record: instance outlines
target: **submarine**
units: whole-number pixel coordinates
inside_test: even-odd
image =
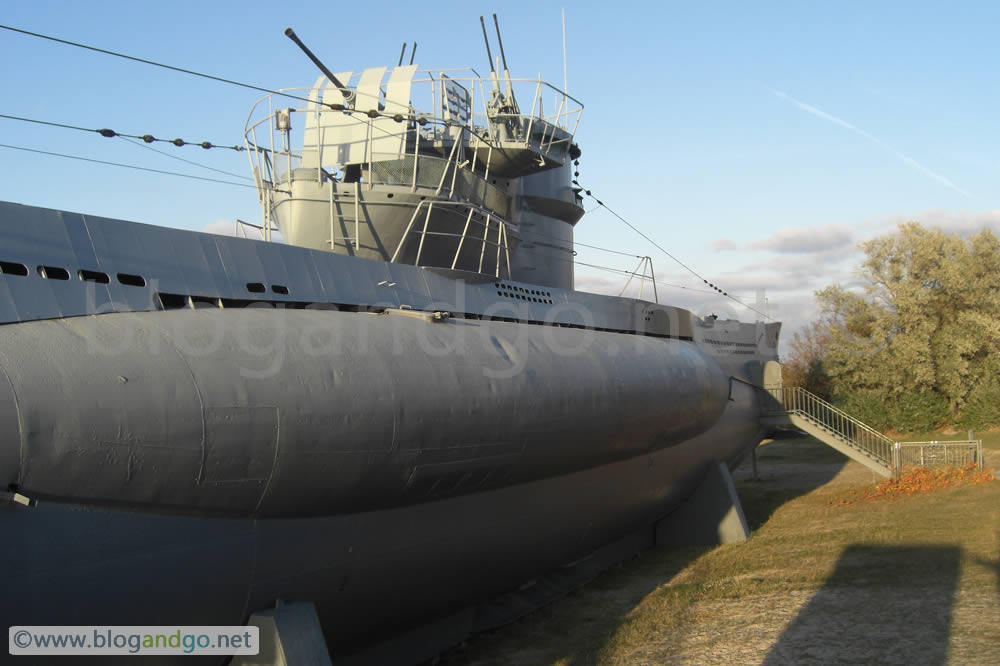
[[[268,94],[253,106],[244,136],[262,213],[261,224],[240,223],[241,238],[0,202],[0,486],[0,525],[9,540],[0,558],[6,625],[238,625],[283,601],[313,603],[333,663],[419,662],[474,633],[510,620],[551,599],[541,581],[551,572],[578,579],[657,542],[657,526],[693,494],[712,463],[735,467],[765,436],[763,383],[776,365],[780,324],[719,319],[654,301],[574,290],[573,234],[585,211],[573,164],[583,152],[573,139],[584,105],[541,79],[514,79],[504,65],[486,76],[463,70],[423,70],[412,64],[332,73],[288,30],[323,73],[311,86]],[[226,663],[220,657],[143,657],[143,663]]]

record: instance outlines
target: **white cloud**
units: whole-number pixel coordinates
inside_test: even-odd
[[[712,241],[710,245],[710,249],[717,251],[726,251],[739,249],[739,246],[736,242],[726,238],[721,238]]]
[[[846,226],[835,224],[828,224],[821,227],[811,227],[789,228],[783,229],[765,239],[751,243],[749,248],[770,250],[781,253],[818,253],[854,245],[854,240],[851,232]]]
[[[230,220],[218,220],[202,227],[201,231],[218,235],[231,236],[235,236],[235,223]]]
[[[963,235],[970,235],[985,228],[1000,233],[1000,209],[981,211],[969,211],[965,210],[953,211],[939,209],[904,215],[893,215],[874,222],[867,222],[862,225],[871,228],[881,234],[892,233],[899,224],[912,221],[919,222],[925,226],[938,227],[949,233],[957,233]]]

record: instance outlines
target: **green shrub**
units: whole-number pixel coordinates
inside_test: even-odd
[[[885,430],[889,428],[902,432],[932,430],[953,420],[947,399],[932,391],[905,394],[887,400],[880,391],[863,389],[849,392],[842,392],[835,396],[834,404],[853,417],[878,430]]]
[[[1000,425],[1000,382],[993,376],[992,378],[976,386],[969,395],[959,421],[962,426],[968,428],[982,428],[990,426]]]
[[[911,431],[929,431],[952,421],[952,414],[947,399],[936,392],[929,391],[914,393],[905,393],[887,403],[889,426],[900,432]]]
[[[831,381],[822,360],[813,360],[807,368],[801,385],[807,390],[826,400],[830,401]]]
[[[848,392],[836,393],[832,402],[840,409],[869,426],[878,430],[885,430],[889,425],[889,420],[886,408],[886,403],[883,397],[879,392],[872,390],[859,390]]]

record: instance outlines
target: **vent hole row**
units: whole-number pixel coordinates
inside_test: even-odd
[[[266,293],[267,289],[264,284],[255,282],[256,283],[247,283],[246,287],[249,292],[254,293]],[[275,284],[271,286],[271,292],[282,295],[289,295],[289,290],[287,286]]]
[[[497,295],[514,299],[548,304],[552,304],[551,293],[546,291],[533,289],[526,289],[522,287],[511,285],[501,282],[496,282],[495,285],[498,288]]]
[[[70,272],[64,267],[39,265],[36,270],[41,278],[63,281],[71,280]],[[27,266],[18,262],[0,261],[0,273],[20,277],[28,277],[30,272]],[[105,272],[80,269],[77,274],[81,281],[103,284],[110,284],[110,278]],[[117,277],[119,283],[129,286],[146,287],[146,281],[143,276],[118,272]]]
[[[57,266],[38,265],[37,272],[42,278],[63,281],[71,280],[71,274],[67,269]],[[21,263],[0,260],[0,274],[22,277],[28,277],[30,272],[27,266]],[[84,269],[80,269],[77,273],[79,280],[99,284],[110,284],[111,278],[107,273]],[[138,287],[145,287],[147,283],[144,277],[140,275],[121,273],[117,273],[118,282],[124,285]],[[246,283],[247,290],[252,293],[266,293],[267,287],[262,283]],[[276,294],[283,295],[289,295],[290,291],[286,285],[272,284],[271,291]]]

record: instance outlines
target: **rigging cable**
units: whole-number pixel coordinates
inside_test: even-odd
[[[304,97],[199,72],[129,55],[0,24],[1,29],[129,60],[274,95],[278,95],[311,103],[317,102]],[[603,207],[667,256],[721,294],[741,305],[769,319],[767,315],[746,304],[717,287],[667,251],[652,239],[598,199],[592,195],[591,191],[584,188],[583,191],[597,203],[599,207]],[[141,167],[7,145],[0,143],[1,147],[129,168],[239,186],[257,188],[255,186]],[[118,135],[112,130],[92,130],[75,126],[61,125],[68,128],[96,132],[108,137]],[[127,135],[147,142],[160,141],[150,135],[136,136]],[[356,111],[356,109],[345,109],[343,104],[323,104],[335,110]],[[369,117],[388,115],[376,110],[366,112]],[[171,143],[180,146],[189,144],[180,139],[174,139]],[[428,121],[422,116],[415,119],[422,125]],[[400,114],[395,114],[394,119],[401,122],[404,117]],[[28,120],[32,122],[60,126],[60,124]],[[207,142],[200,144],[205,148],[215,147]],[[483,140],[476,131],[470,132]],[[573,183],[583,188],[574,178]],[[13,118],[19,120],[27,120],[22,118]]]
[[[198,142],[190,142],[179,138],[171,139],[165,139],[157,138],[150,134],[138,135],[128,134],[105,128],[101,129],[86,128],[78,126],[4,114],[0,114],[0,118],[63,128],[98,134],[107,138],[122,137],[141,140],[146,143],[165,142],[180,147],[188,145],[198,145],[204,149],[223,148],[240,152],[247,150],[242,146],[221,146],[208,141]]]
[[[120,138],[132,144],[152,151],[164,156],[184,162],[188,164],[234,177],[252,181],[252,178],[206,165],[158,150],[146,144],[156,141],[171,143],[176,146],[191,145],[199,145],[204,148],[226,148],[238,151],[246,151],[243,146],[221,146],[208,142],[197,143],[189,142],[179,139],[172,140],[158,139],[147,134],[142,136],[125,134],[105,129],[93,129],[61,123],[4,114],[0,114],[0,118],[81,131],[89,133],[96,133],[109,138]],[[140,143],[132,139],[142,139],[145,143]]]
[[[711,295],[718,296],[717,291],[712,291],[652,279],[650,275],[641,273],[631,270],[606,266],[584,262],[574,258],[567,258],[551,256],[552,260],[570,263],[575,265],[588,267],[619,275],[637,277],[662,286]],[[645,257],[598,246],[581,243],[574,241],[574,245],[585,247],[609,253],[641,259]],[[577,256],[572,248],[546,244],[551,247],[564,250]],[[543,236],[557,240],[563,240],[552,236]]]
[[[252,178],[197,163],[153,148],[147,144],[157,141],[171,143],[176,146],[191,145],[200,145],[204,148],[222,147],[231,148],[226,146],[220,146],[207,142],[197,144],[193,142],[187,142],[180,139],[171,140],[163,139],[157,139],[147,134],[142,136],[121,133],[106,129],[96,129],[61,123],[0,113],[0,118],[91,133],[96,133],[109,138],[121,138],[134,145],[151,150],[159,154],[196,166],[253,182]],[[627,257],[641,258],[641,256],[597,246],[574,241],[574,245],[594,249]],[[551,247],[575,254],[575,250],[567,246],[551,244]],[[563,239],[548,235],[538,234],[538,236],[552,240],[562,241]],[[233,146],[231,150],[244,151],[244,146]],[[141,139],[145,143],[140,143],[133,139]],[[57,153],[51,153],[55,155],[62,155]],[[66,156],[74,159],[74,156]]]
[[[575,264],[592,268],[615,274],[631,276],[646,280],[659,285],[667,287],[680,289],[704,294],[717,295],[715,292],[681,285],[674,284],[652,279],[647,275],[632,271],[582,262],[574,262]]]
[[[5,144],[0,143],[0,148],[4,148],[71,159],[132,169],[137,170],[181,177],[192,179],[257,189],[255,185],[199,176],[144,167],[72,155],[41,150]]]
[[[769,316],[753,307],[743,302],[710,282],[696,271],[673,255],[646,234],[632,224],[627,220],[594,196],[590,190],[585,188],[575,179],[571,182],[582,189],[580,190],[594,200],[598,205],[606,210],[642,237],[668,257],[684,268],[717,292],[746,308],[770,320]]]
[[[0,29],[6,30],[88,50],[129,60],[191,75],[266,93],[280,95],[291,98],[309,102],[310,100],[306,98],[279,91],[240,82],[162,63],[75,42],[0,24]]]
[[[119,135],[123,140],[131,144],[154,152],[167,157],[184,162],[191,165],[220,173],[249,181],[254,181],[250,177],[195,162],[157,149],[129,138]]]
[[[550,259],[601,270],[615,274],[638,277],[663,286],[707,294],[718,295],[716,291],[712,291],[655,280],[648,275],[624,269],[587,263],[574,258],[565,258],[551,255]],[[522,243],[532,243],[564,251],[576,257],[578,252],[572,247],[550,243],[535,242],[535,238],[544,238],[564,242],[564,239],[555,236],[535,233],[533,238],[527,241],[522,238]],[[643,260],[644,256],[580,242],[573,240],[574,247],[583,247],[617,255]]]
[[[391,118],[397,122],[412,120],[423,126],[428,122],[427,117],[419,114],[405,114],[395,113],[391,114],[375,109],[365,111],[340,104],[322,102],[286,92],[275,90],[203,73],[96,47],[0,24],[0,29],[35,37],[129,60],[245,88],[298,100],[327,107],[332,110],[353,114],[360,113],[373,119],[379,117]],[[493,145],[492,141],[482,132],[470,127],[468,131],[488,145],[504,152],[502,147]]]
[[[197,176],[162,170],[60,153],[4,144],[0,143],[0,148],[4,148],[107,165],[155,173],[256,189],[256,185],[251,185],[218,179]],[[633,271],[583,262],[568,258],[552,257],[553,259],[591,268],[618,275],[638,277],[663,286],[695,292],[715,295],[715,292],[664,282],[660,280],[653,280],[648,276]],[[573,243],[576,245],[619,255],[640,258],[641,256],[597,246],[581,243]],[[568,252],[572,252],[572,248],[560,247]],[[150,147],[137,143],[141,147],[148,148]],[[161,153],[173,157],[165,153]]]

